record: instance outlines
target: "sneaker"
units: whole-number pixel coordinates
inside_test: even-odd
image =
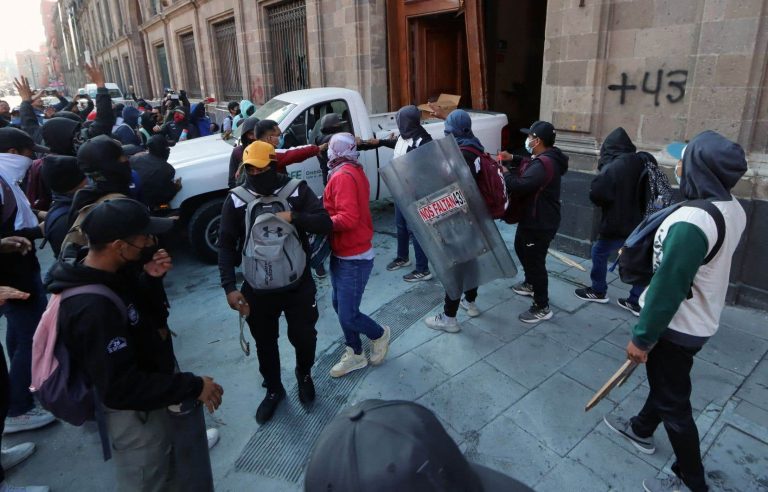
[[[663,479],[653,478],[643,480],[643,487],[646,492],[691,492],[691,490],[683,483],[681,479],[675,476],[671,476]]]
[[[26,413],[15,417],[7,417],[5,421],[5,427],[4,434],[8,434],[37,429],[50,424],[56,420],[53,414],[39,407],[34,407]]]
[[[522,282],[513,286],[512,285],[512,290],[519,295],[526,296],[533,296],[534,294],[532,285],[530,283]]]
[[[618,305],[623,308],[633,313],[637,318],[640,315],[641,307],[637,304],[631,302],[627,299],[623,298],[617,301]]]
[[[405,267],[406,267],[411,265],[410,259],[396,258],[385,267],[389,271],[393,271]]]
[[[640,451],[645,454],[653,454],[656,449],[654,444],[653,437],[643,438],[635,434],[629,421],[620,417],[612,415],[606,415],[603,419],[607,426],[616,433],[628,440]]]
[[[434,277],[429,270],[421,272],[415,270],[412,272],[406,275],[402,278],[407,282],[413,282],[426,281],[430,280]]]
[[[6,482],[2,482],[0,485],[0,492],[50,492],[50,487],[46,486],[15,486],[11,485]]]
[[[576,288],[575,293],[576,297],[586,301],[595,302],[603,304],[609,302],[609,299],[605,293],[598,293],[590,287],[577,289]]]
[[[314,269],[315,275],[318,279],[322,279],[327,277],[329,275],[328,274],[323,264],[319,264],[317,268]]]
[[[384,332],[381,337],[372,341],[372,347],[369,361],[371,365],[376,366],[382,364],[388,352],[391,335],[391,329],[387,326],[383,326]]]
[[[346,347],[345,352],[338,363],[331,368],[330,373],[331,376],[336,378],[341,377],[353,371],[364,368],[368,365],[368,360],[365,354],[355,354],[351,347]]]
[[[460,331],[460,327],[455,317],[450,317],[441,312],[440,314],[431,317],[425,318],[424,323],[430,328],[437,330],[441,330],[450,333],[455,333]]]
[[[529,310],[525,311],[519,315],[518,319],[523,322],[528,323],[537,323],[541,321],[551,319],[553,314],[549,307],[545,306],[541,307],[534,303]]]
[[[273,392],[268,391],[264,399],[257,409],[256,415],[256,419],[259,424],[263,425],[271,419],[279,404],[284,398],[286,394],[284,389],[281,388],[280,390]]]
[[[298,385],[298,395],[301,403],[308,404],[314,401],[316,396],[315,387],[310,374],[301,374],[298,369],[295,369],[295,374]]]
[[[468,316],[472,317],[476,317],[480,315],[480,311],[479,310],[474,302],[467,301],[466,299],[462,299],[460,303],[460,307],[466,311]]]
[[[34,443],[30,442],[26,442],[2,450],[0,457],[0,463],[2,464],[2,468],[6,471],[24,461],[35,452],[36,448]]]
[[[206,429],[207,442],[209,450],[213,448],[218,443],[220,439],[220,435],[218,429],[212,428]]]

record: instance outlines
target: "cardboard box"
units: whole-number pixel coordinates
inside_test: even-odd
[[[461,98],[459,95],[445,94],[440,94],[435,104],[445,111],[447,114],[457,108]],[[422,113],[422,119],[434,118],[432,110],[427,103],[423,104],[418,106],[418,108]]]

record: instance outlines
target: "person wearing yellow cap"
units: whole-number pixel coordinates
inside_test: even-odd
[[[318,198],[305,182],[277,172],[277,159],[274,146],[266,142],[256,140],[243,151],[243,169],[246,179],[243,185],[232,189],[223,204],[219,235],[219,271],[229,306],[246,319],[256,343],[259,366],[267,392],[256,413],[256,419],[261,425],[270,420],[286,393],[281,381],[278,343],[279,317],[284,312],[288,325],[288,337],[296,352],[296,374],[300,402],[308,404],[315,400],[315,390],[310,371],[314,363],[317,333],[314,328],[319,315],[315,300],[316,288],[310,270],[310,249],[308,234],[330,234],[333,226],[329,215]],[[245,280],[239,291],[236,286],[235,267],[240,261],[242,255],[242,269]]]

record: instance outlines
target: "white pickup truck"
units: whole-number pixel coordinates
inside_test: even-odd
[[[176,176],[182,178],[183,187],[170,203],[169,208],[186,224],[189,243],[195,254],[204,261],[215,262],[217,255],[216,247],[221,207],[228,190],[228,165],[235,141],[222,139],[221,134],[180,142],[172,148],[169,161],[176,168]],[[384,137],[397,132],[395,113],[369,114],[360,95],[356,91],[340,88],[318,88],[284,93],[272,99],[258,109],[253,116],[260,119],[270,119],[278,123],[284,135],[284,148],[312,143],[322,117],[332,112],[339,114],[348,131],[364,140],[376,137]],[[502,148],[503,136],[506,132],[507,120],[506,114],[472,110],[473,131],[489,152],[493,153]],[[393,150],[383,147],[362,152],[360,159],[370,183],[372,201],[391,196],[377,170],[391,160]],[[300,163],[288,166],[287,171],[293,177],[305,180],[319,196],[323,192],[322,175],[317,158],[312,158]],[[435,139],[444,137],[444,122],[433,118],[422,123],[426,129]]]

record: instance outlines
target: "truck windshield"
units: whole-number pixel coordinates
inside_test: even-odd
[[[116,99],[123,98],[123,94],[118,89],[114,89],[110,88],[112,89],[108,89],[109,94],[112,99]],[[96,89],[89,89],[88,92],[89,96],[93,99],[95,99],[97,94],[97,93]]]
[[[294,108],[296,107],[296,104],[289,103],[278,99],[272,99],[256,110],[253,116],[261,120],[272,120],[279,124],[290,112]]]

